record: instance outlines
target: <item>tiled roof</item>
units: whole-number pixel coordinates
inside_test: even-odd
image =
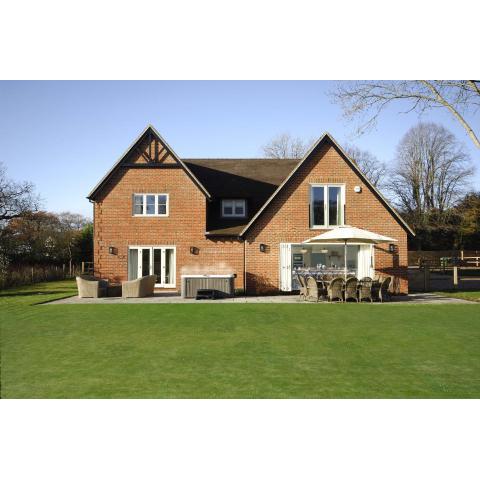
[[[207,204],[207,232],[211,235],[238,235],[267,200],[298,164],[299,160],[290,159],[243,158],[213,159],[182,159],[195,176],[202,183],[212,196],[212,201]],[[247,200],[247,218],[221,218],[221,202],[222,198],[243,198]]]

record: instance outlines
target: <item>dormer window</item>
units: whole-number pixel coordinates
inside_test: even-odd
[[[239,218],[246,217],[246,203],[245,199],[223,199],[222,202],[222,217],[232,218],[233,217]]]

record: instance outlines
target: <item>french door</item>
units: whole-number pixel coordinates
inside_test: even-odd
[[[156,286],[161,287],[170,288],[175,287],[175,247],[165,246],[156,246],[152,247],[142,246],[129,247],[128,266],[128,279],[132,280],[149,275],[156,275]]]

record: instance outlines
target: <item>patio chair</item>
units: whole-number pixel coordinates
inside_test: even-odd
[[[389,290],[392,278],[390,277],[386,277],[377,288],[373,289],[372,294],[373,297],[381,302],[386,301],[391,299],[391,296]]]
[[[76,281],[78,290],[78,294],[79,298],[97,298],[106,296],[107,292],[108,285],[108,281],[96,278],[92,276],[77,276]]]
[[[328,298],[331,303],[334,299],[338,299],[341,302],[343,302],[343,291],[344,279],[340,277],[337,277],[332,279],[328,287],[327,292]]]
[[[154,288],[156,280],[156,275],[148,275],[134,280],[122,282],[122,298],[140,298],[149,296],[153,296],[154,292]]]
[[[346,303],[349,299],[352,299],[358,302],[357,294],[358,280],[356,277],[349,277],[351,278],[347,278],[347,280],[345,284],[345,290],[344,297]]]
[[[369,277],[365,277],[360,280],[358,290],[358,299],[360,303],[364,300],[370,300],[370,302],[373,302],[372,293],[372,279]]]
[[[308,276],[306,281],[307,293],[307,298],[308,300],[312,300],[318,302],[320,298],[321,294],[319,287],[315,278],[311,276]]]
[[[304,275],[297,274],[297,279],[299,284],[300,290],[300,298],[304,300],[304,302],[307,298],[308,294],[308,290],[307,285],[303,276]]]

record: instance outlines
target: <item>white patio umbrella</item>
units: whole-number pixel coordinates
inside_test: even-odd
[[[344,269],[345,281],[347,277],[347,242],[370,244],[395,243],[398,240],[355,227],[347,226],[340,226],[326,232],[306,240],[302,243],[344,243],[344,261],[345,265]]]

